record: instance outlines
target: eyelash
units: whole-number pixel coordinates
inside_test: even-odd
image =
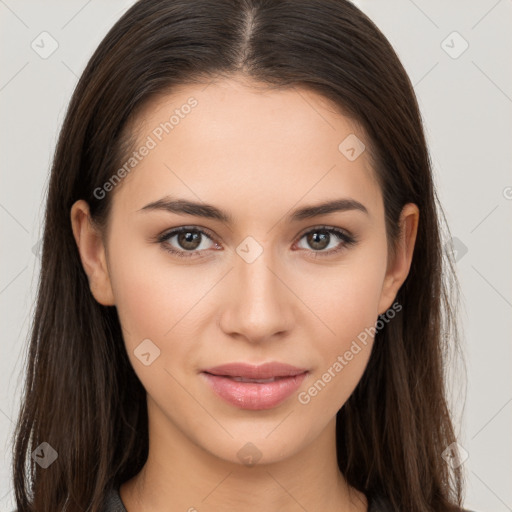
[[[309,229],[299,237],[299,241],[307,235],[316,232],[327,232],[336,236],[343,242],[339,247],[328,251],[317,251],[311,250],[315,257],[325,257],[332,256],[340,252],[357,243],[357,239],[343,230],[337,228],[326,226],[320,226]],[[161,244],[162,248],[168,252],[176,256],[186,258],[193,257],[199,253],[204,252],[204,250],[194,251],[177,250],[172,248],[168,243],[169,239],[181,233],[191,232],[200,233],[216,243],[211,235],[205,230],[194,227],[185,227],[176,228],[163,233],[157,237],[156,241]]]

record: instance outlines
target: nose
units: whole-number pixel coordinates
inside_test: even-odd
[[[226,288],[227,297],[221,314],[220,327],[228,335],[256,343],[260,343],[286,335],[296,323],[296,309],[298,300],[288,286],[289,273],[270,255],[271,251],[264,250],[254,261],[250,262],[235,254],[235,267],[228,276],[229,284]]]

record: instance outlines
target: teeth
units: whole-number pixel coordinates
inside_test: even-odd
[[[233,380],[241,382],[261,383],[266,383],[273,382],[277,379],[275,377],[266,379],[252,379],[240,377],[231,377]]]

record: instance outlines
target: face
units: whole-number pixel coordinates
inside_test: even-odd
[[[93,293],[100,303],[116,305],[131,363],[146,390],[151,422],[223,460],[239,463],[245,455],[260,457],[260,463],[277,461],[305,449],[334,423],[336,413],[346,402],[366,368],[373,342],[370,329],[391,304],[408,271],[410,251],[395,263],[388,261],[383,200],[366,150],[359,154],[359,142],[369,144],[361,130],[321,97],[302,89],[261,90],[231,78],[207,85],[188,85],[152,102],[137,118],[136,163],[113,190],[111,213],[103,245],[86,247],[86,235],[80,240],[76,209],[74,228]],[[337,201],[336,207],[315,211],[312,207]],[[245,363],[248,367],[214,369],[230,363]],[[262,373],[251,373],[251,367],[269,363]],[[292,370],[272,363],[294,366]]]

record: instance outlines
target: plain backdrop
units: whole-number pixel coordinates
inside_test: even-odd
[[[460,444],[468,455],[464,463],[467,485],[465,507],[481,512],[512,511],[512,385],[511,380],[512,270],[512,66],[512,0],[361,0],[356,3],[375,22],[394,46],[415,86],[424,121],[438,189],[454,241],[444,241],[457,250],[457,269],[462,289],[461,324],[463,328],[463,346],[467,367],[467,387],[461,374],[454,371],[452,404]],[[44,1],[0,0],[0,302],[1,328],[0,389],[0,511],[10,511],[14,507],[11,476],[11,434],[19,406],[29,322],[32,314],[40,263],[37,252],[44,209],[43,200],[57,135],[78,77],[105,33],[134,1],[124,0],[80,0]]]

